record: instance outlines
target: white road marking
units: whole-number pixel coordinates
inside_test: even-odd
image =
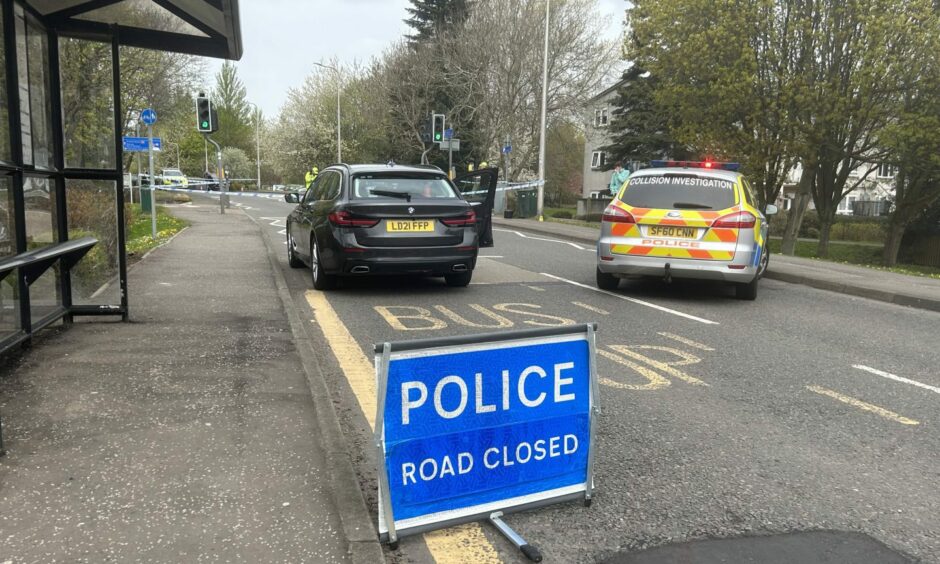
[[[500,259],[505,257],[503,256],[490,256],[478,255],[478,258],[496,259],[498,258]]]
[[[940,387],[937,387],[882,371],[877,369],[862,365],[853,365],[854,368],[868,372],[889,379],[908,384],[940,394]]]
[[[541,275],[570,284],[634,303],[648,307],[674,315],[709,325],[719,325],[719,322],[714,321],[699,317],[638,299],[625,296],[567,279],[543,272]]]
[[[577,249],[584,250],[594,250],[592,249],[586,249],[582,246],[572,242],[555,239],[539,237],[527,235],[521,232],[513,230],[495,228],[494,231],[500,231],[513,233],[523,238],[542,241],[566,244],[571,246]]]
[[[546,289],[542,288],[536,286],[526,285],[526,287],[534,291],[540,292],[544,292],[545,290]]]
[[[282,235],[286,235],[286,228],[278,231],[277,234]],[[286,245],[286,240],[285,243]]]
[[[269,221],[269,225],[279,227],[286,227],[286,218],[280,217],[261,217],[258,219]]]
[[[668,338],[688,345],[701,350],[710,351],[714,351],[715,349],[706,345],[671,333],[665,332],[660,332],[657,334]]]
[[[608,315],[609,312],[600,308],[588,304],[582,303],[584,302],[573,301],[572,304],[588,310],[594,312],[598,313],[602,315]]]

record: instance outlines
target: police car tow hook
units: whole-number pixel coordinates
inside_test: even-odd
[[[491,514],[489,517],[490,522],[511,542],[532,562],[542,562],[542,556],[537,548],[529,544],[512,529],[501,519],[503,512],[499,511]]]
[[[665,265],[664,282],[668,284],[672,282],[671,267],[669,263],[666,263]]]

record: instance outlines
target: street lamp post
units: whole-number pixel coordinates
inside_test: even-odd
[[[543,63],[542,92],[541,109],[541,131],[539,145],[539,179],[540,183],[537,192],[537,215],[539,221],[544,221],[543,213],[544,201],[545,173],[546,143],[546,113],[548,82],[548,69],[547,65],[548,53],[549,29],[549,14],[550,0],[546,0]]]
[[[256,104],[252,102],[246,102],[255,108],[254,117],[256,124],[256,158],[257,180],[257,190],[261,192],[261,174],[260,151],[260,120],[261,114],[260,110]]]
[[[340,76],[339,70],[335,67],[315,62],[314,64],[321,67],[332,70],[336,73],[337,83],[337,161],[342,163],[341,150],[341,116],[340,95],[341,91]]]

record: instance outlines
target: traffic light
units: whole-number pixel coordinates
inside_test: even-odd
[[[445,116],[442,114],[433,114],[432,119],[433,125],[432,129],[433,135],[433,141],[438,143],[444,141],[445,122]]]
[[[420,136],[422,143],[430,143],[432,139],[433,121],[430,117],[421,124]]]
[[[213,133],[217,129],[216,125],[215,112],[212,108],[211,101],[208,97],[201,93],[196,99],[196,119],[197,131],[204,133]]]

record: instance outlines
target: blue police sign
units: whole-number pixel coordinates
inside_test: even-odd
[[[142,111],[140,115],[141,120],[144,124],[149,125],[153,125],[157,120],[157,115],[155,111],[151,108],[147,108]]]
[[[509,144],[507,144],[502,147],[501,151],[503,154],[507,154],[511,152],[513,147]]]
[[[376,347],[379,376],[379,401],[375,439],[384,468],[380,473],[380,533],[391,543],[401,536],[483,518],[496,511],[512,511],[579,497],[590,501],[592,484],[592,442],[596,388],[594,373],[594,325],[566,327],[386,344]]]

